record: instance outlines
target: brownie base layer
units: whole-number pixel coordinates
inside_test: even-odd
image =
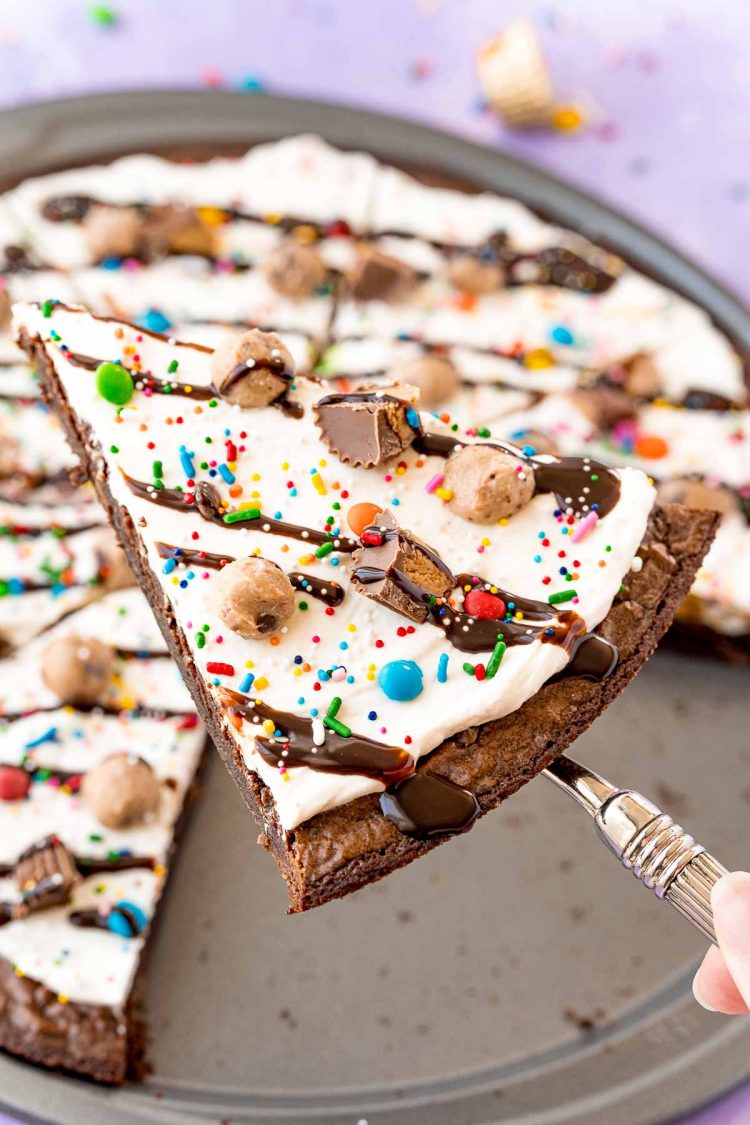
[[[147,955],[157,919],[169,884],[167,880],[142,951],[133,985],[121,1011],[106,1006],[67,1001],[32,977],[19,975],[8,960],[0,957],[0,1048],[33,1064],[89,1078],[101,1084],[122,1085],[128,1078],[140,1079],[148,1072],[146,1024],[142,1016],[142,1005],[145,988]],[[190,811],[200,793],[199,777],[208,756],[209,744],[207,740],[196,777],[187,793],[184,806],[179,816],[170,850],[170,860],[185,828]]]
[[[716,513],[671,505],[654,509],[641,551],[644,563],[639,573],[629,573],[618,599],[597,631],[618,646],[621,660],[610,678],[598,684],[574,678],[547,684],[517,711],[503,719],[468,729],[445,741],[418,765],[419,772],[435,773],[476,794],[483,816],[523,786],[573,743],[637,673],[669,626],[711,542],[720,518]],[[60,418],[70,442],[94,486],[156,616],[168,646],[180,666],[198,710],[242,796],[262,828],[261,842],[274,856],[287,883],[291,912],[300,912],[345,895],[400,868],[453,837],[446,833],[419,840],[402,834],[381,814],[377,793],[317,815],[286,834],[279,825],[271,793],[259,777],[244,765],[241,752],[216,708],[202,676],[198,673],[186,638],[150,566],[129,513],[112,497],[106,464],[94,434],[74,415],[41,340],[22,334],[19,341],[39,372],[43,393]]]

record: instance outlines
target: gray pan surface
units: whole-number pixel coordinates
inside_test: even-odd
[[[255,846],[256,831],[218,761],[212,761],[205,799],[197,809],[178,860],[152,948],[147,999],[155,1073],[142,1085],[109,1092],[0,1057],[0,1104],[27,1119],[61,1122],[319,1122],[332,1125],[477,1125],[488,1123],[633,1125],[668,1121],[739,1083],[750,1074],[750,1023],[706,1014],[693,1003],[689,985],[703,946],[688,925],[646,893],[598,844],[584,815],[540,777],[472,832],[380,884],[305,916],[285,917],[285,893],[272,861]],[[306,130],[318,131],[330,141],[519,197],[554,217],[626,251],[630,258],[703,305],[749,350],[750,318],[737,301],[681,256],[621,215],[516,160],[432,130],[360,111],[277,98],[214,92],[142,93],[90,98],[23,108],[0,115],[0,179],[7,181],[55,166],[89,162],[118,152],[245,144]],[[747,669],[661,654],[575,748],[575,754],[621,784],[635,787],[662,804],[728,865],[747,865],[750,795]]]

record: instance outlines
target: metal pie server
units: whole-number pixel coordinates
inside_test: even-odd
[[[635,791],[618,788],[594,772],[565,756],[561,756],[542,772],[582,806],[594,820],[599,835],[608,847],[635,876],[660,899],[665,899],[707,939],[716,945],[710,889],[728,871],[685,831],[648,799]]]

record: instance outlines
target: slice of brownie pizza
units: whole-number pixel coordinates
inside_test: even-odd
[[[9,471],[0,475],[0,510],[0,805],[0,1047],[37,1064],[67,1070],[105,1083],[120,1083],[143,1066],[144,1030],[139,1009],[145,952],[174,844],[205,741],[184,686],[91,490],[72,487],[65,474],[73,461],[57,422],[39,400],[28,369],[17,365],[0,373],[4,426],[0,438]]]
[[[16,328],[110,516],[203,715],[288,882],[292,910],[303,910],[347,893],[407,863],[494,807],[565,749],[633,676],[664,633],[708,546],[718,517],[673,505],[654,507],[654,487],[640,470],[611,470],[594,460],[545,456],[461,432],[419,412],[417,391],[408,385],[337,394],[309,377],[295,376],[289,352],[278,337],[254,330],[229,338],[214,351],[52,301],[16,307]]]

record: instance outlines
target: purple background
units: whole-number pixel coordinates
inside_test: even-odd
[[[747,300],[750,296],[750,83],[746,66],[750,43],[750,4],[745,0],[648,0],[565,0],[556,6],[513,0],[213,0],[208,6],[187,0],[123,0],[107,5],[117,19],[113,27],[102,26],[91,14],[98,5],[76,0],[0,1],[0,105],[129,87],[261,86],[270,91],[362,105],[426,121],[523,156],[579,184],[635,216],[680,247]],[[479,46],[518,13],[532,17],[540,31],[562,103],[583,105],[590,119],[586,128],[575,134],[547,131],[523,134],[509,132],[484,108],[474,74],[474,55]],[[737,1125],[750,1121],[750,1089],[695,1117],[693,1125]]]

